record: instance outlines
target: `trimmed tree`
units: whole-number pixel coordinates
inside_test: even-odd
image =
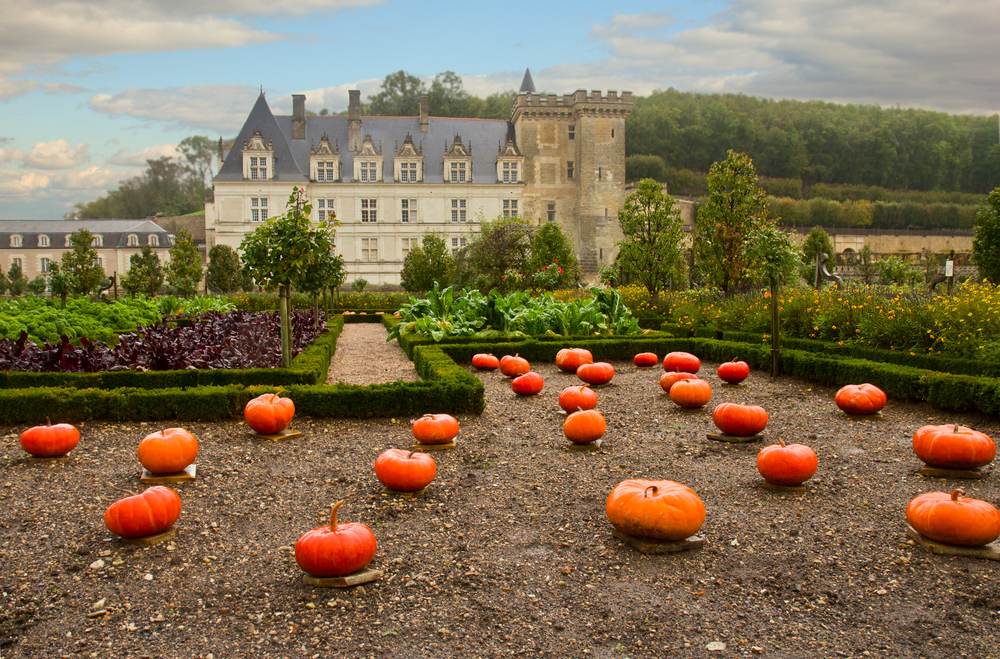
[[[618,218],[624,237],[619,244],[618,264],[629,280],[641,283],[654,298],[670,286],[683,266],[683,259],[680,245],[682,237],[682,219],[672,197],[664,192],[661,185],[655,180],[647,178],[639,182],[634,192],[628,196]]]
[[[10,295],[15,296],[19,296],[23,294],[27,286],[27,280],[23,273],[21,265],[17,262],[12,262],[7,274],[7,289]]]
[[[435,281],[443,288],[451,285],[455,271],[455,262],[449,251],[445,241],[439,236],[432,234],[425,234],[422,239],[422,244],[415,247],[410,251],[405,259],[401,275],[401,284],[404,290],[411,292],[420,292],[430,290]]]
[[[483,290],[497,289],[508,290],[523,288],[524,278],[531,252],[532,227],[519,218],[499,218],[493,221],[482,223],[480,235],[468,245],[465,261],[468,272],[469,283]]]
[[[233,248],[226,245],[215,245],[209,252],[209,261],[206,274],[206,286],[209,291],[215,293],[232,293],[238,291],[243,286],[244,278],[242,273],[239,255]]]
[[[176,235],[174,245],[169,249],[170,260],[167,264],[165,270],[167,283],[173,291],[182,296],[190,296],[195,294],[202,277],[203,271],[202,256],[191,235],[186,229],[180,229]]]
[[[50,266],[48,283],[51,294],[60,298],[62,306],[65,306],[67,298],[70,292],[68,278],[62,270],[59,263],[52,263]]]
[[[531,255],[527,270],[531,273],[531,282],[534,288],[552,290],[575,285],[579,279],[579,269],[573,249],[558,223],[550,222],[541,225],[535,232],[530,245]]]
[[[9,287],[9,281],[6,273],[0,270],[0,296],[6,293]]]
[[[978,269],[980,277],[995,283],[1000,283],[1000,185],[989,194],[985,204],[976,211],[975,236],[973,242],[973,259]]]
[[[28,292],[37,296],[45,293],[47,286],[47,282],[44,276],[38,274],[36,277],[28,282],[27,287]]]
[[[815,277],[816,273],[816,258],[818,254],[826,254],[827,256],[824,262],[828,270],[832,273],[835,267],[834,250],[833,243],[828,233],[821,226],[815,226],[808,233],[802,244],[802,266],[801,271],[803,279],[816,285]]]
[[[771,328],[771,374],[774,378],[779,374],[780,360],[780,331],[779,298],[781,286],[794,278],[801,259],[801,253],[788,234],[777,227],[773,222],[763,221],[759,226],[755,227],[747,237],[746,248],[750,276],[757,281],[767,283],[770,294]]]
[[[70,235],[71,250],[63,254],[61,258],[62,271],[66,277],[69,293],[77,295],[91,295],[99,290],[106,277],[105,273],[99,262],[97,252],[93,245],[94,237],[92,233],[85,229],[81,229]]]
[[[157,254],[147,245],[142,247],[141,252],[130,256],[130,266],[128,271],[122,279],[121,284],[126,293],[133,296],[139,294],[154,296],[159,292],[163,284],[164,278],[163,269]]]

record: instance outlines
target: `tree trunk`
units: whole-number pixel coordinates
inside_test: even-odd
[[[771,376],[776,378],[779,374],[780,366],[780,322],[778,296],[779,292],[776,280],[773,277],[770,282],[771,340]]]
[[[319,313],[319,294],[314,292],[313,297],[313,304],[314,324],[314,328],[318,328],[320,326]]]
[[[283,284],[279,289],[279,305],[281,350],[282,354],[282,366],[286,368],[290,367],[291,363],[291,332],[289,308],[289,287]]]

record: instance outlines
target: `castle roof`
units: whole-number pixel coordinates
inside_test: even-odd
[[[536,93],[535,85],[529,69],[526,67],[519,91],[521,93]]]
[[[81,229],[86,229],[94,234],[101,234],[104,248],[127,246],[127,235],[132,234],[142,235],[155,234],[163,238],[160,247],[169,247],[170,243],[166,238],[171,234],[150,219],[96,219],[94,220],[0,220],[0,236],[4,236],[5,240],[0,240],[0,248],[7,248],[9,241],[5,239],[11,235],[21,235],[23,248],[38,248],[38,237],[42,235],[49,236],[51,248],[62,248],[65,244],[65,237]]]

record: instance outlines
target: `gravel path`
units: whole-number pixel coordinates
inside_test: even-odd
[[[139,491],[136,441],[159,424],[89,424],[75,453],[63,463],[39,464],[24,460],[12,428],[0,428],[0,594],[0,652],[5,657],[76,655],[124,656],[378,656],[411,657],[534,655],[618,657],[706,656],[709,644],[725,643],[724,656],[826,657],[997,656],[1000,615],[1000,571],[992,561],[928,555],[905,538],[904,506],[914,494],[952,484],[919,478],[909,443],[913,428],[926,423],[961,422],[998,436],[997,419],[944,413],[919,404],[890,404],[880,419],[849,419],[835,410],[831,388],[755,374],[741,387],[722,386],[710,369],[716,402],[756,401],[772,412],[766,440],[802,440],[817,449],[821,467],[805,494],[763,490],[755,468],[756,445],[723,445],[704,439],[711,425],[708,411],[681,411],[655,385],[660,371],[616,364],[620,374],[598,393],[609,428],[603,448],[593,453],[567,451],[555,398],[576,377],[536,364],[547,384],[541,396],[518,400],[499,374],[482,374],[489,404],[482,417],[463,417],[458,448],[433,454],[439,465],[438,479],[419,497],[386,493],[370,468],[379,451],[411,442],[406,420],[296,420],[303,437],[275,443],[252,440],[240,422],[190,424],[203,440],[196,481],[178,486],[184,506],[174,543],[145,549],[122,546],[102,527],[102,511],[115,498]],[[706,547],[680,555],[644,556],[613,539],[604,514],[604,499],[615,483],[631,476],[670,478],[692,485],[707,502]],[[349,590],[304,588],[290,548],[299,534],[321,522],[332,500],[347,497],[342,519],[368,522],[380,540],[374,565],[387,572],[381,582]],[[962,486],[973,496],[1000,503],[1000,473]]]
[[[381,323],[351,323],[345,325],[337,341],[336,351],[332,360],[326,384],[341,383],[362,385],[388,383],[398,381],[411,381],[420,379],[411,362],[396,341],[386,342],[387,331]]]

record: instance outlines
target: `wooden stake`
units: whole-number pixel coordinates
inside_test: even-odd
[[[316,577],[309,575],[303,575],[303,583],[310,586],[327,588],[331,587],[336,588],[346,588],[373,582],[377,580],[383,576],[383,570],[366,568],[352,574],[340,577]]]

